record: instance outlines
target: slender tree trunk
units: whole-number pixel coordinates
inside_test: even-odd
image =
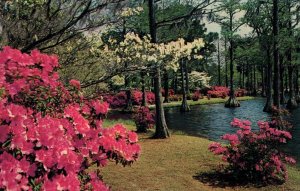
[[[169,76],[167,70],[164,70],[164,88],[165,94],[164,99],[164,103],[169,103]]]
[[[245,88],[245,65],[243,62],[242,67],[242,88]]]
[[[225,63],[225,86],[228,87],[229,86],[228,81],[228,71],[227,56],[227,40],[225,37],[225,55],[224,59]]]
[[[270,58],[271,57],[270,48],[267,48],[267,66],[268,67],[267,69],[266,78],[267,76],[266,85],[266,92],[267,100],[263,110],[265,112],[271,112],[272,110],[273,101],[272,94],[272,73],[273,75],[272,68],[272,64]]]
[[[242,71],[239,71],[239,88],[242,88]]]
[[[145,86],[145,73],[143,70],[141,73],[141,77],[142,91],[142,106],[146,106],[147,104],[147,100]]]
[[[295,94],[297,95],[295,95],[297,103],[300,103],[299,87],[299,81],[298,83],[299,74],[299,70],[297,66],[296,65],[295,74]]]
[[[297,108],[298,105],[295,98],[294,87],[293,81],[294,83],[293,76],[293,67],[291,63],[289,63],[288,69],[289,85],[289,90],[290,88],[289,95],[289,100],[287,102],[287,108],[289,109],[293,109]],[[290,61],[288,57],[288,62],[291,62],[291,59]]]
[[[294,67],[292,61],[292,50],[291,45],[290,45],[287,51],[287,61],[289,65],[288,65],[289,83],[289,88],[290,90],[289,95],[289,99],[287,103],[287,108],[289,109],[293,109],[297,108],[298,105],[295,97],[294,86]],[[292,28],[292,23],[291,18],[288,18],[288,32],[290,37],[294,36],[293,35]],[[292,12],[291,11],[290,7],[290,3],[288,0],[287,3],[288,13]]]
[[[274,85],[274,105],[275,107],[280,108],[280,84],[279,61],[279,56],[278,37],[279,27],[278,22],[279,24],[278,17],[278,0],[273,0],[273,44],[274,50],[273,48],[274,64],[274,77],[273,81]]]
[[[186,89],[185,78],[184,71],[185,73],[184,67],[185,69],[186,62],[183,60],[181,60],[180,65],[181,70],[182,86],[182,102],[180,110],[182,112],[186,112],[190,111],[189,104],[188,106],[187,100]]]
[[[257,96],[257,86],[256,71],[256,66],[254,63],[253,68],[253,95],[256,96]]]
[[[154,90],[155,96],[156,116],[156,127],[155,131],[154,138],[167,138],[170,136],[166,122],[162,102],[162,96],[160,91],[161,87],[160,67],[158,63],[156,63],[156,65],[154,75]],[[155,4],[154,0],[148,0],[149,14],[149,24],[151,40],[152,44],[157,42],[156,33],[156,29],[155,8]]]
[[[288,94],[289,92],[288,78],[288,70],[285,70],[285,94]]]
[[[226,107],[240,107],[240,103],[238,101],[235,97],[234,90],[233,77],[234,73],[233,58],[233,40],[231,36],[230,42],[229,53],[230,53],[229,57],[230,61],[230,92],[229,99],[226,101],[225,106]]]
[[[249,68],[250,72],[250,90],[252,96],[253,94],[253,74],[252,65],[250,65],[250,70]]]
[[[217,49],[218,53],[218,85],[221,86],[221,67],[220,52],[220,39],[218,39],[218,51]]]
[[[285,104],[286,102],[285,96],[284,93],[284,72],[285,68],[283,62],[283,57],[280,53],[279,57],[280,67],[280,102],[281,104]]]
[[[262,89],[261,96],[264,97],[266,96],[266,90],[265,92],[266,88],[265,89],[266,86],[266,82],[265,77],[264,73],[265,75],[265,68],[263,65],[261,68],[261,83]]]
[[[186,94],[189,99],[191,98],[190,94],[189,83],[189,76],[188,72],[187,61],[185,61],[184,66],[184,70],[186,85],[185,86],[186,90]]]
[[[173,89],[175,94],[178,94],[178,83],[177,72],[174,73],[173,84]]]
[[[151,82],[150,87],[149,89],[153,92],[154,92],[155,82],[154,83],[154,78],[151,78]]]

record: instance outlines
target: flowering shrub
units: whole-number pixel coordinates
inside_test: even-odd
[[[226,98],[227,94],[223,91],[217,91],[209,90],[207,93],[208,96],[209,94],[211,98]]]
[[[207,95],[210,95],[211,98],[226,98],[224,97],[228,96],[229,92],[229,88],[221,86],[213,86],[211,90],[207,91]]]
[[[200,92],[201,91],[195,91],[192,97],[193,102],[194,101],[198,101],[199,99],[203,99],[203,97]]]
[[[108,102],[111,108],[124,108],[127,104],[127,96],[125,91],[120,91],[120,92],[114,95],[104,95],[103,97],[104,101]],[[142,91],[138,90],[132,90],[131,92],[131,96],[132,104],[140,106],[142,102]],[[148,104],[154,104],[155,102],[155,96],[153,92],[146,92],[146,99]]]
[[[68,91],[59,80],[59,76],[55,69],[59,66],[57,57],[43,54],[36,50],[32,51],[30,55],[5,46],[0,54],[0,87],[3,91],[0,102],[0,190],[102,190],[108,190],[107,186],[103,183],[98,170],[86,170],[91,166],[96,164],[101,167],[105,166],[108,160],[114,160],[125,165],[130,164],[138,158],[140,150],[137,136],[134,132],[128,132],[121,124],[107,129],[102,128],[102,120],[108,109],[108,104],[97,100],[86,100],[75,92]],[[71,80],[70,85],[79,91],[80,83],[75,80]]]
[[[174,90],[173,89],[169,89],[169,96],[171,96],[175,94]],[[165,96],[165,89],[162,88],[161,90],[162,96]]]
[[[226,134],[222,136],[223,140],[229,141],[229,145],[224,146],[219,143],[212,143],[209,147],[210,151],[217,155],[222,155],[223,160],[229,163],[228,170],[233,173],[236,177],[243,178],[254,181],[266,181],[271,179],[277,179],[285,181],[287,178],[287,170],[284,162],[294,164],[297,162],[292,158],[287,156],[279,150],[281,143],[286,143],[286,141],[292,138],[291,134],[289,132],[271,128],[268,122],[258,122],[259,131],[254,133],[251,129],[251,122],[246,120],[244,121],[238,119],[234,119],[231,125],[239,128],[236,134]]]
[[[147,132],[147,130],[153,127],[155,123],[155,118],[154,120],[155,115],[152,113],[148,107],[142,106],[143,107],[139,107],[135,112],[133,116],[133,118],[137,127],[137,132]]]
[[[153,92],[147,91],[146,93],[147,103],[151,105],[155,103],[155,94]]]
[[[125,91],[122,91],[114,95],[107,95],[103,96],[104,102],[105,100],[108,104],[109,102],[110,107],[115,109],[116,108],[124,108],[127,104],[127,96]]]
[[[244,89],[239,89],[235,90],[235,96],[238,97],[242,97],[247,95],[247,91]]]
[[[143,95],[142,91],[137,90],[133,90],[132,93],[132,99],[133,105],[141,105],[142,99],[142,95]]]

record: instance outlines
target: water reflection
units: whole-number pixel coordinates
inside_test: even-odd
[[[237,108],[225,108],[223,104],[205,105],[192,106],[190,112],[186,113],[180,113],[178,108],[166,108],[165,112],[167,123],[169,128],[176,131],[181,131],[186,133],[190,135],[199,136],[205,137],[211,140],[220,141],[221,136],[226,133],[235,133],[236,129],[230,126],[230,122],[231,122],[233,118],[246,119],[250,120],[253,124],[253,129],[257,128],[257,124],[256,124],[258,120],[265,120],[268,118],[268,114],[262,111],[265,103],[265,99],[259,98],[254,100],[244,101],[241,103],[241,107]],[[294,126],[294,128],[292,131],[293,138],[284,148],[287,152],[296,157],[299,166],[300,156],[300,138],[299,140],[300,132],[300,109],[298,109],[294,111],[293,110],[291,119]]]

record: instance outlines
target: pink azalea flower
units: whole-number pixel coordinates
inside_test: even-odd
[[[79,90],[81,89],[81,86],[79,81],[73,79],[69,81],[70,85],[74,87]]]

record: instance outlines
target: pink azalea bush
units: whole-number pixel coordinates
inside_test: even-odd
[[[229,88],[221,86],[213,86],[211,90],[207,91],[207,95],[211,97],[212,98],[224,98],[229,95],[229,90],[230,92]]]
[[[203,99],[203,97],[199,90],[198,90],[194,92],[192,96],[192,100],[194,101],[198,101],[199,99]]]
[[[137,145],[138,137],[134,132],[127,131],[122,124],[116,125],[111,128],[104,129],[102,125],[102,119],[107,114],[109,105],[98,100],[86,100],[75,92],[70,92],[59,80],[59,76],[56,70],[59,66],[57,57],[43,54],[36,50],[32,51],[31,54],[23,54],[18,50],[6,46],[0,53],[0,88],[2,92],[0,100],[0,190],[73,190],[106,190],[110,189],[102,182],[99,168],[87,171],[90,166],[95,165],[102,167],[106,165],[108,160],[114,160],[125,165],[131,164],[138,158],[141,148]],[[69,84],[79,92],[80,83],[72,79]]]
[[[222,136],[223,140],[229,141],[229,145],[224,145],[214,142],[209,146],[209,150],[215,154],[222,156],[222,160],[229,163],[228,169],[235,177],[252,181],[266,181],[271,179],[275,179],[285,181],[288,176],[285,163],[295,164],[297,162],[292,157],[288,157],[279,149],[283,142],[285,143],[292,138],[291,134],[287,131],[279,130],[275,128],[272,128],[268,122],[258,122],[259,131],[255,132],[251,130],[251,121],[235,119],[231,122],[231,126],[239,128],[235,134],[226,134]]]
[[[146,99],[147,103],[151,105],[155,104],[155,94],[153,92],[149,91],[147,91],[146,94]]]
[[[121,91],[113,95],[103,95],[103,99],[108,103],[109,103],[110,107],[115,109],[118,108],[122,108],[126,107],[127,103],[127,96],[125,91]],[[138,90],[132,90],[131,93],[131,100],[133,105],[135,105],[140,106],[142,102],[142,91]],[[153,92],[148,92],[147,90],[146,95],[146,100],[148,104],[154,104],[155,102],[155,96]]]
[[[148,107],[142,106],[135,110],[133,117],[134,120],[137,127],[137,132],[147,132],[148,129],[153,128],[153,127],[155,123],[155,117],[154,113],[152,113]]]
[[[168,92],[169,94],[167,95],[172,96],[175,94],[175,91],[172,89],[169,89]],[[161,91],[163,97],[165,97],[165,89],[162,88]]]
[[[109,102],[110,107],[114,109],[117,108],[124,108],[127,104],[127,96],[125,91],[122,91],[114,95],[107,95],[103,96],[103,100],[107,102],[108,104]]]

